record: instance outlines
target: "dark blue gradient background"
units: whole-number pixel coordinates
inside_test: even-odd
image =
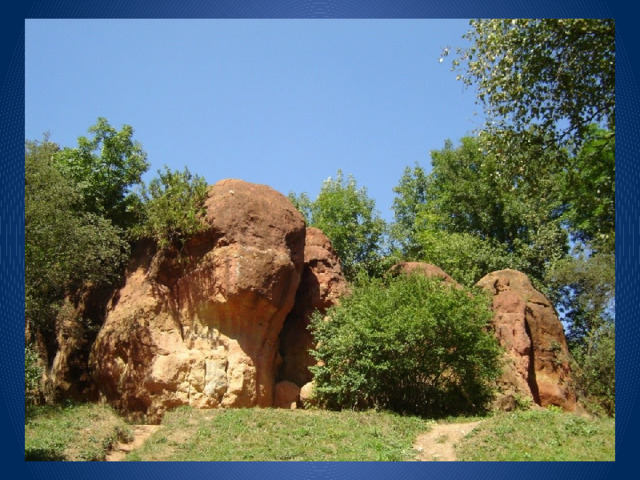
[[[1,62],[0,144],[2,184],[0,192],[0,314],[0,392],[0,419],[4,478],[89,479],[129,479],[264,478],[329,479],[430,478],[519,479],[578,478],[582,480],[624,477],[634,470],[635,431],[638,421],[638,330],[635,326],[637,308],[630,305],[638,295],[638,194],[636,186],[639,178],[636,162],[639,136],[638,51],[633,49],[637,20],[628,0],[544,0],[535,2],[492,0],[419,1],[399,0],[274,0],[230,0],[226,1],[204,0],[160,1],[28,0],[19,5],[3,4]],[[232,463],[43,463],[24,461],[24,189],[24,19],[29,18],[425,18],[470,18],[474,17],[584,17],[615,18],[617,31],[617,215],[617,378],[616,461],[607,463],[582,462],[460,463],[278,463],[274,462]]]

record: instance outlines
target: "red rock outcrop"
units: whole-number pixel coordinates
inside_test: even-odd
[[[113,298],[107,312],[106,320],[92,348],[90,363],[96,383],[107,400],[122,411],[143,413],[151,421],[158,421],[167,409],[180,405],[200,407],[241,407],[273,405],[275,376],[281,360],[278,353],[279,337],[285,318],[293,307],[304,264],[305,227],[303,218],[287,198],[269,187],[236,180],[223,180],[209,188],[205,217],[206,231],[189,240],[179,256],[169,251],[155,252],[153,246],[141,246],[127,272],[125,284]]]
[[[441,268],[431,264],[423,262],[401,262],[396,264],[389,269],[389,273],[394,276],[401,274],[408,274],[419,273],[424,275],[429,278],[440,278],[447,284],[454,286],[456,288],[462,288],[462,286],[443,270]]]
[[[306,231],[306,236],[304,254],[304,269],[294,308],[287,318],[280,336],[280,351],[283,361],[279,375],[280,379],[290,381],[301,387],[313,379],[308,367],[316,364],[315,359],[308,353],[315,345],[313,337],[308,328],[311,315],[316,309],[323,313],[338,302],[339,298],[347,292],[347,284],[342,272],[339,259],[333,249],[330,241],[320,229],[309,227]]]
[[[499,383],[501,394],[496,402],[500,408],[512,408],[518,397],[528,399],[543,407],[554,405],[570,411],[575,409],[575,395],[571,388],[571,374],[568,348],[563,328],[550,301],[541,293],[535,289],[526,275],[518,271],[509,269],[490,273],[475,284],[493,294],[492,308],[494,312],[493,327],[501,345],[507,350],[503,375]]]

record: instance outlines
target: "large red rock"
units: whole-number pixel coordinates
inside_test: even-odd
[[[501,394],[498,399],[499,406],[510,409],[518,399],[529,399],[535,403],[544,407],[554,405],[570,411],[575,409],[576,400],[571,384],[570,356],[562,325],[551,303],[542,293],[535,289],[526,275],[518,271],[509,269],[490,273],[475,284],[492,294],[493,327],[500,343],[506,350],[504,373],[499,383]]]
[[[462,288],[462,286],[443,270],[439,267],[425,262],[400,262],[390,268],[389,273],[394,276],[401,274],[406,274],[408,275],[418,273],[430,278],[440,278],[443,282],[456,288]]]
[[[143,245],[134,255],[123,286],[112,299],[104,324],[92,348],[90,363],[96,383],[107,400],[119,409],[144,414],[151,421],[157,421],[167,409],[180,405],[190,405],[203,408],[222,406],[234,407],[269,406],[273,405],[275,377],[281,360],[278,351],[279,337],[285,318],[293,307],[304,264],[305,227],[303,218],[287,198],[269,187],[236,180],[223,180],[209,188],[205,217],[206,231],[189,240],[180,255],[170,251],[155,252],[153,247]]]
[[[293,309],[287,318],[280,336],[280,351],[283,361],[279,375],[280,379],[290,381],[301,387],[312,380],[312,375],[308,367],[316,364],[315,360],[308,351],[316,346],[312,335],[308,329],[312,313],[317,310],[322,313],[337,303],[347,290],[347,283],[342,273],[340,262],[327,236],[320,229],[309,227],[306,231],[306,236],[304,254],[304,271]]]

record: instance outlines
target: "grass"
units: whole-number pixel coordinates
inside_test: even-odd
[[[415,460],[416,454],[413,445],[418,435],[431,429],[435,422],[417,418],[376,411],[358,412],[346,411],[259,409],[199,410],[182,407],[166,414],[161,428],[150,437],[143,446],[126,457],[129,461],[394,461]],[[467,417],[453,417],[442,420],[445,424],[483,420],[478,426],[456,446],[457,459],[465,461],[615,461],[615,420],[610,418],[588,418],[551,410],[530,410],[510,413],[501,413],[489,418]],[[79,461],[104,460],[106,453],[116,441],[130,439],[133,431],[110,407],[89,404],[58,407],[30,407],[27,412],[25,427],[25,460]],[[444,443],[449,440],[442,434],[435,442]]]
[[[545,410],[532,410],[501,414],[483,422],[456,447],[457,459],[467,461],[615,461],[615,420],[611,418],[586,418],[574,414]]]
[[[106,453],[115,442],[128,439],[131,435],[131,431],[127,424],[109,407],[91,404],[48,407],[29,407],[26,412],[25,431],[25,460],[32,461],[95,461],[104,460]]]
[[[196,410],[183,407],[167,414],[162,422],[163,428],[152,435],[140,449],[130,453],[125,460],[158,461],[166,460],[177,461],[398,461],[414,459],[416,453],[413,449],[413,444],[418,434],[428,430],[430,423],[420,418],[402,416],[380,412],[333,412],[316,410],[237,409],[223,410]]]

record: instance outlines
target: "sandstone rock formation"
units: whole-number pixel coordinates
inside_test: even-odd
[[[533,287],[527,276],[519,271],[507,269],[491,273],[479,280],[476,285],[485,289],[493,295],[493,327],[501,345],[507,350],[503,375],[499,383],[501,394],[498,398],[498,407],[507,409],[513,407],[518,398],[529,399],[543,407],[554,405],[570,411],[575,409],[575,395],[570,386],[570,375],[569,353],[563,328],[549,300]]]
[[[279,379],[291,381],[301,387],[313,379],[308,367],[315,364],[315,359],[308,353],[314,346],[314,340],[308,329],[311,315],[316,309],[323,313],[338,302],[339,298],[347,292],[347,283],[342,274],[339,260],[329,240],[323,232],[316,228],[307,228],[304,253],[304,270],[293,310],[288,315],[280,335],[281,346],[280,351],[283,361],[279,374]]]
[[[55,337],[48,337],[39,333],[35,339],[45,367],[41,384],[44,399],[50,404],[61,400],[84,401],[96,400],[98,393],[90,374],[87,362],[92,344],[96,337],[104,310],[112,292],[110,288],[104,286],[99,288],[93,285],[87,285],[75,295],[66,296],[55,322]]]
[[[281,381],[276,384],[275,389],[275,397],[273,406],[278,408],[295,409],[297,408],[300,398],[300,387],[294,383],[289,381]]]
[[[278,351],[279,337],[285,318],[293,307],[304,264],[305,226],[303,218],[286,197],[266,186],[251,184],[238,180],[222,180],[210,188],[206,205],[206,231],[189,240],[179,256],[170,252],[156,252],[152,245],[142,245],[134,255],[123,286],[111,301],[104,324],[92,348],[90,363],[96,383],[107,400],[118,409],[145,414],[150,422],[159,420],[167,409],[186,404],[198,407],[231,407],[272,406],[274,399],[275,376],[281,361]]]
[[[462,288],[462,286],[443,270],[441,268],[431,264],[423,262],[400,262],[391,267],[389,271],[391,275],[420,273],[430,278],[440,278],[447,284],[454,286],[456,288]]]

